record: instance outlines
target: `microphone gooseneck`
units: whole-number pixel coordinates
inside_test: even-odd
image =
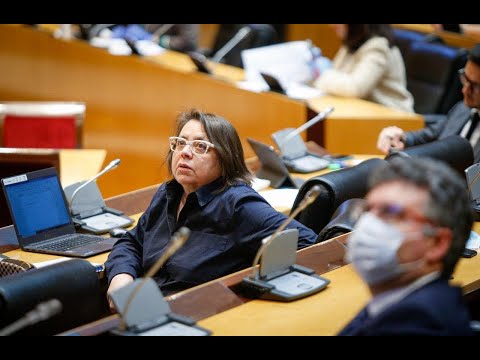
[[[170,30],[175,24],[164,24],[158,28],[152,35],[151,41],[158,43],[160,37]]]
[[[22,317],[16,321],[6,327],[0,331],[0,336],[7,336],[12,334],[26,327],[33,325],[37,323],[48,319],[61,312],[63,307],[61,302],[57,299],[50,299],[52,300],[45,301],[38,304],[35,308],[28,312]]]
[[[252,30],[251,26],[247,25],[240,28],[234,36],[223,46],[217,51],[211,59],[214,62],[219,62],[236,46],[246,37],[250,34]]]
[[[127,326],[125,319],[127,315],[129,308],[135,297],[144,285],[147,279],[151,278],[166,262],[175,252],[183,246],[188,239],[190,235],[191,231],[186,227],[181,227],[172,237],[170,244],[159,258],[155,263],[145,275],[143,279],[132,291],[129,296],[127,300],[124,308],[121,313],[120,322],[120,326],[119,326],[122,330],[126,330]]]
[[[299,212],[303,210],[307,207],[312,203],[313,203],[320,193],[321,189],[317,184],[309,190],[301,201],[299,205],[285,221],[270,237],[263,241],[261,246],[257,252],[252,265],[252,270],[251,279],[258,279],[259,277],[258,264],[262,255],[271,242],[277,237],[280,232],[284,230],[287,225],[297,216]]]
[[[87,181],[75,189],[75,190],[72,194],[69,201],[70,207],[72,206],[74,198],[80,190],[90,183],[94,181],[101,176],[107,172],[116,168],[120,163],[120,159],[115,159],[110,162],[104,169],[92,178]]]
[[[284,144],[286,143],[299,134],[315,124],[320,121],[326,119],[326,118],[334,109],[334,107],[328,107],[327,109],[321,112],[307,122],[296,129],[291,131],[288,135],[284,138],[282,143]]]

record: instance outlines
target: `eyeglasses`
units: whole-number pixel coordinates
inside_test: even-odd
[[[382,219],[393,222],[402,221],[412,221],[420,223],[426,223],[434,225],[434,221],[423,215],[419,213],[414,210],[410,209],[398,204],[381,204],[373,206],[367,203],[362,203],[357,211],[364,212],[370,212]]]
[[[179,137],[169,137],[170,147],[172,151],[181,151],[188,145],[190,145],[194,153],[202,155],[207,153],[210,147],[214,149],[215,145],[207,141],[201,140],[197,140],[189,141],[183,138]]]
[[[467,85],[468,84],[474,93],[475,92],[480,93],[480,83],[475,82],[471,80],[467,77],[465,73],[465,69],[460,69],[458,72],[460,80],[463,86]]]

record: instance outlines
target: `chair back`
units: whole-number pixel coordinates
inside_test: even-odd
[[[428,157],[443,161],[459,173],[462,178],[465,178],[465,174],[464,170],[468,167],[473,164],[474,158],[473,150],[468,140],[458,135],[454,135],[432,142],[407,148],[402,151],[393,151],[385,157],[387,161],[397,156],[418,157]]]
[[[58,299],[62,305],[62,311],[58,314],[18,332],[17,335],[53,335],[96,320],[107,314],[107,305],[105,295],[101,290],[100,282],[94,266],[84,259],[73,259],[38,269],[34,269],[6,277],[0,278],[0,327],[4,327],[17,320],[36,307],[39,303],[53,299]]]
[[[317,243],[325,241],[334,237],[339,236],[352,231],[361,213],[358,206],[366,200],[358,198],[353,198],[347,200],[341,204],[335,211],[330,222],[327,224],[319,234],[317,238]]]
[[[394,43],[399,49],[402,55],[405,64],[406,64],[409,54],[411,44],[418,41],[423,41],[425,37],[425,34],[418,32],[404,29],[394,28],[393,29]]]
[[[406,67],[407,81],[407,87],[414,97],[414,109],[416,113],[425,114],[446,114],[453,106],[456,103],[462,99],[462,94],[461,90],[462,86],[458,76],[458,70],[465,66],[467,59],[467,51],[462,48],[458,48],[439,43],[435,43],[423,41],[418,41],[411,43],[405,63]]]
[[[82,139],[83,125],[86,107],[84,103],[74,102],[40,102],[5,102],[0,104],[0,146],[7,147],[30,148],[83,148]]]
[[[385,160],[377,158],[371,158],[355,166],[335,171],[307,180],[300,189],[292,208],[292,212],[296,209],[305,195],[313,186],[318,185],[322,190],[320,194],[311,205],[299,213],[295,219],[318,233],[328,224],[339,205],[345,201],[352,198],[362,198],[366,195],[368,175],[379,166],[385,163]]]
[[[46,149],[0,148],[0,179],[50,167],[55,167],[60,174],[60,156],[58,150]],[[12,221],[3,190],[0,189],[0,227],[12,225]]]

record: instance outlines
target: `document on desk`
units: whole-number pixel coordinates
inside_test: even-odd
[[[468,249],[476,250],[480,248],[480,236],[475,231],[471,231],[470,236],[467,242],[465,247]]]
[[[283,189],[278,189],[263,191],[259,192],[260,195],[265,198],[270,205],[274,208],[278,210],[279,209],[291,209],[298,194],[299,189],[290,189],[287,188]]]
[[[312,57],[309,41],[291,41],[283,43],[267,46],[244,50],[241,53],[242,61],[244,65],[246,80],[252,82],[256,82],[265,83],[260,73],[263,72],[273,76],[287,89],[291,83],[306,83],[310,81],[312,77],[312,72],[309,63]]]

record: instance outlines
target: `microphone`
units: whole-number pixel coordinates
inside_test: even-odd
[[[135,298],[142,288],[147,282],[166,262],[171,256],[183,246],[188,239],[190,235],[190,230],[186,227],[181,227],[178,231],[174,233],[168,247],[145,275],[143,279],[133,287],[122,309],[118,309],[120,314],[120,329],[125,330],[127,329],[127,317],[130,306]],[[112,299],[115,300],[115,292],[112,296]]]
[[[164,24],[158,28],[152,35],[151,41],[157,43],[159,42],[160,37],[170,30],[175,24]]]
[[[287,225],[292,221],[297,214],[308,206],[317,198],[321,191],[320,186],[314,186],[307,193],[301,201],[299,205],[288,218],[272,235],[263,240],[263,244],[257,252],[252,267],[252,274],[244,278],[241,283],[241,288],[245,297],[266,299],[280,301],[293,301],[313,294],[325,288],[331,281],[316,274],[315,270],[304,267],[295,263],[298,240],[298,229],[290,229],[284,230]],[[260,266],[257,266],[260,260],[262,258]],[[259,277],[259,268],[262,273]],[[278,241],[273,241],[278,237]]]
[[[253,31],[252,25],[246,25],[239,29],[235,35],[225,44],[217,51],[211,59],[214,62],[219,62],[231,51],[245,38]]]
[[[314,117],[310,120],[296,129],[290,132],[283,140],[282,145],[286,143],[302,132],[306,130],[318,122],[325,119],[334,109],[334,107],[328,107],[327,109],[321,112]]]
[[[278,229],[272,234],[270,238],[266,238],[267,240],[264,239],[263,243],[257,252],[252,265],[252,273],[250,277],[255,280],[259,280],[259,271],[257,266],[262,255],[273,241],[298,214],[315,201],[321,191],[321,189],[317,184],[309,190],[301,201],[299,205],[290,215]]]
[[[58,299],[50,299],[50,300],[39,303],[35,308],[28,312],[22,317],[6,327],[0,331],[0,336],[8,336],[26,327],[31,326],[37,323],[48,319],[61,312],[63,307],[61,303]]]
[[[107,172],[116,168],[120,163],[120,159],[116,159],[112,161],[105,167],[105,168],[92,178],[81,185],[75,189],[70,198],[69,204],[71,209],[71,207],[74,199],[78,192],[87,185],[95,180]]]

